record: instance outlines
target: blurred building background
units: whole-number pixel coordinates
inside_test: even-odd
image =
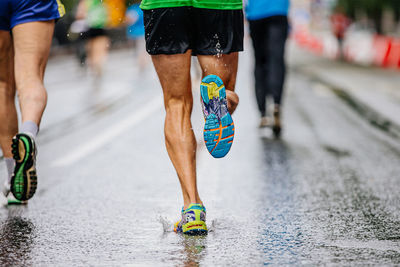
[[[400,0],[291,0],[291,30],[292,36],[298,45],[317,54],[333,59],[339,58],[351,62],[367,66],[375,65],[381,67],[400,69]],[[125,16],[127,7],[135,3],[140,3],[140,0],[103,0],[110,12],[109,16],[108,31],[113,47],[127,44]],[[80,0],[63,0],[67,12],[66,16],[57,23],[55,35],[55,48],[52,53],[64,51],[72,52],[78,37],[70,32],[71,25],[75,19],[76,8]]]
[[[331,58],[340,58],[347,61],[367,66],[374,65],[376,66],[400,69],[400,1],[395,0],[292,0],[292,15],[293,35],[298,45],[312,51],[317,54]]]

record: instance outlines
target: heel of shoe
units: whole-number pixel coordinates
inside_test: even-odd
[[[193,221],[183,225],[183,232],[184,234],[193,235],[198,235],[207,234],[208,232],[208,230],[205,222],[203,221]]]

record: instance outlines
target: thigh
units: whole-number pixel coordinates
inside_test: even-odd
[[[288,33],[288,25],[287,18],[283,16],[279,16],[271,19],[268,23],[268,45],[267,43],[268,51],[269,55],[268,56],[272,58],[283,58],[284,53],[285,49],[285,45]]]
[[[198,59],[203,72],[203,77],[212,74],[216,75],[220,77],[224,83],[226,89],[234,91],[235,87],[237,71],[238,67],[238,52],[234,52],[229,54],[215,55],[216,56],[210,55],[197,55]]]
[[[191,53],[190,50],[183,54],[169,55],[153,55],[152,60],[159,78],[161,85],[163,89],[165,102],[169,101],[172,98],[184,99],[187,100],[192,98],[190,75]]]
[[[265,20],[255,20],[249,22],[250,28],[250,34],[252,41],[253,48],[256,61],[256,64],[262,64],[266,62],[267,61],[268,41],[268,29],[267,24]]]
[[[17,84],[20,77],[32,77],[32,75],[39,76],[43,81],[44,72],[50,50],[52,38],[54,30],[54,21],[45,21],[41,22],[33,22],[20,24],[14,27],[12,31],[13,35],[15,55],[15,68]]]

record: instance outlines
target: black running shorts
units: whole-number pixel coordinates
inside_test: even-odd
[[[243,15],[242,10],[226,10],[204,9],[189,7],[174,7],[172,8],[161,8],[149,10],[144,10],[144,16],[146,47],[147,52],[152,55],[163,54],[182,54],[191,49],[193,55],[208,55],[227,54],[234,52],[243,51],[243,38],[244,34]]]

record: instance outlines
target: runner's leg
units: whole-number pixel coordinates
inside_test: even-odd
[[[8,184],[10,181],[12,173],[14,169],[14,162],[11,150],[12,137],[17,133],[18,129],[17,112],[16,113],[15,99],[14,62],[14,58],[13,45],[11,36],[9,32],[0,30],[0,122],[0,146],[5,160],[7,172],[7,180],[5,180],[7,185],[4,192],[8,192]]]
[[[191,123],[191,116],[193,101],[191,86],[190,70],[191,58],[191,52],[190,50],[184,54],[168,55],[153,55],[152,59],[164,93],[164,102],[166,111],[165,126],[165,137],[167,150],[170,158],[177,172],[181,185],[183,196],[185,209],[192,203],[202,203],[197,190],[196,177],[196,149],[197,145]]]
[[[15,74],[16,84],[20,105],[22,116],[22,122],[32,121],[39,126],[47,101],[47,93],[43,83],[44,73],[48,58],[54,29],[54,21],[47,21],[45,22],[35,22],[20,24],[16,26],[12,29],[13,34],[15,54]]]
[[[101,76],[103,71],[103,67],[108,55],[108,53],[110,42],[108,37],[106,36],[97,36],[90,40],[89,41],[89,65],[90,63],[92,69],[97,77]]]
[[[287,37],[288,31],[288,24],[286,16],[277,16],[268,21],[268,36],[267,45],[268,71],[266,75],[269,87],[274,100],[275,105],[280,105],[282,99],[283,87],[286,74],[286,69],[284,56],[285,52],[285,45]]]
[[[273,131],[275,136],[279,137],[281,132],[281,104],[284,84],[286,72],[285,59],[284,61],[285,46],[288,30],[288,26],[287,17],[283,16],[277,16],[269,20],[268,27],[268,65],[268,71],[267,75],[268,83],[270,90],[273,96],[275,106],[274,107],[274,120]]]
[[[255,79],[255,91],[258,108],[262,117],[266,116],[266,99],[268,92],[267,76],[268,70],[268,38],[267,23],[265,19],[263,20],[257,20],[249,22],[250,28],[250,34],[252,41],[254,51],[255,61],[255,67],[254,71]]]
[[[15,104],[15,89],[13,61],[14,56],[12,39],[9,32],[0,30],[0,122],[0,146],[3,152],[3,156],[6,158],[12,158],[11,147],[11,142],[14,135],[17,134],[18,128],[17,114]]]
[[[236,80],[238,65],[238,52],[234,52],[229,54],[215,55],[198,55],[198,59],[203,72],[203,77],[213,74],[219,76],[222,80],[224,82],[228,104],[228,108],[230,115],[234,112],[239,102],[239,96],[234,92],[235,88]]]

